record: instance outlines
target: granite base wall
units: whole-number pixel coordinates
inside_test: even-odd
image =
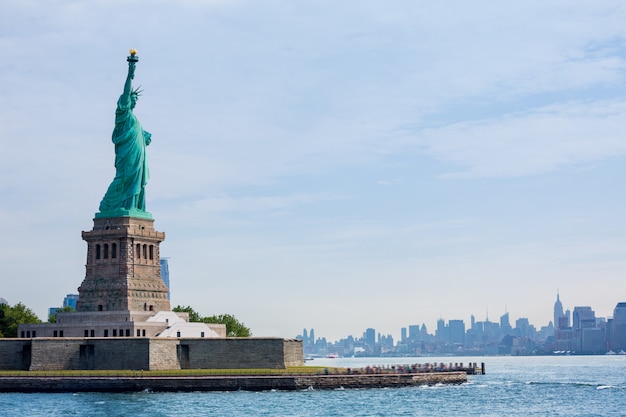
[[[178,355],[178,340],[158,339],[150,339],[149,352],[149,357],[150,363],[147,369],[154,370],[163,370],[180,369],[180,359]]]
[[[0,369],[7,370],[28,370],[31,362],[31,341],[28,339],[6,339],[2,340],[0,344]]]
[[[195,339],[181,340],[179,350],[180,354],[181,368],[186,369],[228,369],[251,368],[284,368],[288,366],[299,366],[304,365],[301,341],[275,338],[232,338],[230,339],[211,339],[201,340]]]
[[[114,370],[118,369],[141,370],[196,369],[282,368],[304,365],[301,341],[275,338],[177,339],[143,338],[38,338],[34,339],[0,339],[0,370]]]
[[[32,352],[30,370],[98,370],[121,369],[150,369],[150,339],[116,339],[110,338],[106,339],[78,338],[56,338],[52,339],[32,339]]]

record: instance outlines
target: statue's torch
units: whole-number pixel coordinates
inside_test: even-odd
[[[134,63],[138,62],[137,50],[133,48],[131,48],[129,52],[130,52],[130,55],[127,57],[127,61],[130,62],[134,62]]]

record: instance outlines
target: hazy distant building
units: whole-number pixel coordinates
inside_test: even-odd
[[[542,326],[539,331],[538,337],[540,341],[545,341],[549,338],[553,337],[555,333],[555,331],[554,326],[552,321],[550,321],[547,326]]]
[[[375,346],[376,342],[376,333],[374,328],[367,328],[363,336],[365,344],[369,346]]]
[[[57,312],[61,311],[69,307],[74,310],[76,309],[77,302],[79,298],[79,294],[67,294],[63,301],[62,307],[50,307],[48,311],[48,318],[57,314]]]
[[[616,352],[622,351],[626,351],[626,302],[619,302],[616,306],[614,310],[612,322],[611,337],[611,349]]]
[[[485,342],[490,345],[496,345],[499,341],[499,336],[500,330],[499,323],[489,321],[487,317],[483,325],[483,335]]]
[[[0,297],[0,304],[4,304],[7,305],[9,304],[7,300],[3,298]]]
[[[588,328],[583,328],[578,331],[580,335],[580,353],[587,354],[602,354],[607,352],[607,346],[606,342],[605,331],[598,327],[586,327]]]
[[[449,340],[450,343],[459,344],[464,344],[465,340],[465,325],[463,320],[449,320],[448,324]]]
[[[160,258],[160,264],[161,272],[160,274],[163,281],[168,289],[167,295],[167,299],[170,300],[171,293],[170,288],[170,281],[169,270],[168,259],[170,258],[162,258],[164,257]]]
[[[501,316],[500,319],[500,324],[501,336],[513,335],[512,334],[512,328],[510,324],[509,313],[507,312]]]
[[[563,319],[561,318],[565,317],[562,304],[560,300],[560,296],[557,290],[557,299],[554,305],[554,325],[557,329],[561,328],[561,324],[565,324]],[[569,327],[569,323],[568,322],[565,327]]]
[[[421,340],[420,333],[420,326],[418,325],[409,325],[408,332],[408,340],[416,342]]]
[[[313,348],[315,343],[314,329],[310,329],[310,334],[305,327],[305,329],[303,329],[302,339],[304,348]]]
[[[69,307],[75,310],[76,310],[76,308],[77,302],[79,298],[79,294],[67,294],[63,301],[63,306],[64,308]]]
[[[516,320],[516,326],[515,330],[516,336],[520,337],[533,338],[535,337],[536,330],[534,326],[530,324],[528,318],[520,318]]]
[[[575,306],[572,317],[573,318],[572,325],[572,329],[578,330],[584,328],[596,328],[596,321],[595,312],[588,306]]]
[[[445,324],[445,320],[441,318],[437,320],[437,327],[435,333],[435,340],[441,342],[448,342],[449,340],[449,335],[448,328]]]
[[[393,335],[383,335],[379,333],[378,336],[378,344],[382,347],[384,347],[384,351],[390,351],[393,349],[394,345],[394,340],[392,336]]]
[[[604,353],[608,350],[606,342],[606,334],[605,330],[597,325],[597,320],[595,316],[595,312],[588,306],[576,306],[573,311],[572,318],[572,328],[574,333],[575,343],[575,350],[585,354],[597,354]]]

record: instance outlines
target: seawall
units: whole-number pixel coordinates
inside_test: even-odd
[[[301,340],[264,337],[234,338],[119,338],[59,338],[10,339],[0,339],[0,370],[29,370],[33,371],[142,369],[147,370],[262,368],[281,369],[291,366],[304,366],[303,348]]]
[[[46,392],[50,393],[67,392],[137,392],[147,390],[158,392],[223,391],[245,390],[250,391],[322,389],[357,388],[387,388],[442,384],[459,384],[467,382],[467,374],[463,372],[436,372],[434,373],[372,374],[346,375],[289,375],[205,376],[153,377],[149,376],[95,377],[82,376],[78,377],[70,376],[12,376],[0,377],[0,392]]]

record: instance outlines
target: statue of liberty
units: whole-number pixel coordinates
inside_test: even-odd
[[[129,66],[123,92],[118,101],[115,116],[115,126],[112,136],[112,140],[115,146],[115,162],[116,174],[101,202],[99,208],[100,212],[96,214],[96,218],[127,216],[152,218],[151,214],[145,211],[145,187],[149,178],[149,171],[146,156],[146,147],[151,141],[151,134],[143,130],[141,125],[133,113],[137,101],[140,94],[140,89],[132,89],[132,83],[138,58],[135,50],[131,48],[130,55],[127,59]]]

